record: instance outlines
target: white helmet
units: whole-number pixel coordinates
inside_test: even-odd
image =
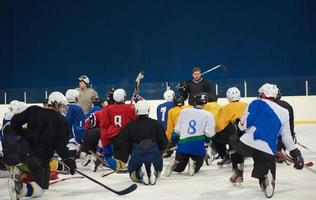
[[[23,102],[19,101],[17,101],[12,107],[12,112],[15,114],[17,114],[22,112],[27,108],[27,104]]]
[[[62,93],[58,91],[55,91],[51,93],[48,98],[48,105],[60,104],[67,105],[68,103],[68,102],[66,98]]]
[[[272,98],[276,98],[277,95],[279,90],[276,85],[271,84],[267,83],[266,83],[260,87],[258,91],[259,94],[263,94],[266,96],[264,97]]]
[[[20,101],[16,100],[12,100],[9,104],[9,107],[8,108],[12,110],[12,108]]]
[[[145,100],[141,100],[137,102],[135,108],[137,116],[138,115],[148,115],[150,111],[150,107],[149,103]]]
[[[164,92],[164,99],[168,102],[172,102],[175,95],[175,92],[172,90],[168,90]]]
[[[69,91],[68,89],[66,93],[66,97],[69,103],[70,102],[76,102],[76,98],[80,97],[79,96],[79,91],[78,91],[75,89],[69,89]]]
[[[84,75],[81,76],[77,79],[80,81],[81,81],[85,82],[88,86],[90,84],[90,80],[89,80],[88,76]]]
[[[113,98],[115,102],[120,103],[125,101],[126,93],[124,89],[116,89],[113,94]]]
[[[241,97],[240,92],[240,90],[236,87],[232,87],[228,89],[226,93],[226,95],[227,99],[231,102],[235,101],[239,101]]]

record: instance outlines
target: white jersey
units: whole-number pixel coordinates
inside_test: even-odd
[[[296,148],[291,136],[291,133],[289,123],[289,116],[288,111],[277,104],[269,100],[263,99],[258,99],[250,103],[248,107],[240,121],[238,125],[241,130],[245,130],[245,134],[240,138],[240,141],[249,146],[272,155],[274,155],[276,151],[278,136],[281,135],[284,144],[289,151],[290,151]]]
[[[205,153],[204,143],[206,138],[212,137],[215,133],[215,125],[214,118],[213,114],[202,109],[194,108],[187,108],[182,110],[176,125],[174,134],[177,136],[178,144],[177,150],[178,152],[203,156]]]

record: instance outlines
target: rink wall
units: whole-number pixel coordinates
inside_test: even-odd
[[[316,96],[289,96],[285,97],[281,98],[286,101],[293,106],[294,111],[295,123],[300,124],[316,124]],[[164,100],[149,100],[151,106],[150,117],[156,119],[156,109],[158,105],[164,102]],[[5,113],[8,109],[8,105],[6,105],[2,104],[1,106],[0,104],[0,117],[1,121],[0,124],[2,127],[2,120]],[[226,98],[219,98],[217,102],[221,105],[226,105],[228,102]],[[240,100],[248,103],[255,99],[254,97],[250,97],[248,98],[243,98]],[[29,104],[32,105],[43,105],[41,104]]]

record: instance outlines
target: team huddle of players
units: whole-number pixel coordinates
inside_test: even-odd
[[[45,189],[49,188],[50,171],[66,169],[71,174],[75,174],[76,166],[75,159],[79,157],[78,152],[85,156],[82,162],[83,166],[92,165],[95,172],[101,162],[95,157],[96,153],[104,159],[103,165],[117,171],[127,170],[132,180],[136,182],[141,182],[147,185],[154,185],[163,169],[163,157],[169,157],[175,149],[175,159],[171,161],[165,170],[165,175],[169,176],[174,172],[182,172],[188,164],[188,172],[191,177],[199,171],[205,161],[207,165],[211,162],[216,151],[222,159],[218,164],[222,165],[232,163],[233,173],[229,180],[233,183],[243,182],[243,164],[245,157],[252,157],[254,161],[252,176],[258,179],[260,186],[268,197],[272,197],[275,185],[275,154],[278,148],[277,142],[281,141],[292,157],[297,169],[302,169],[305,164],[300,152],[296,147],[291,134],[289,112],[276,103],[279,90],[276,86],[268,83],[258,89],[259,98],[248,104],[240,101],[240,91],[235,87],[229,88],[226,93],[229,103],[224,106],[220,106],[215,95],[206,87],[206,92],[198,91],[186,93],[188,85],[181,85],[182,89],[177,96],[172,90],[165,91],[164,96],[166,102],[157,107],[157,120],[149,118],[150,106],[147,101],[136,97],[135,102],[126,103],[126,93],[124,89],[109,90],[106,103],[98,97],[94,102],[94,107],[91,112],[85,111],[78,104],[80,93],[76,88],[68,90],[65,96],[59,92],[54,92],[49,95],[46,107],[32,106],[27,108],[22,102],[12,102],[10,114],[6,114],[4,126],[2,130],[3,137],[2,142],[5,165],[15,166],[20,163],[24,163],[31,176],[26,182],[14,181],[14,189],[20,197],[38,197],[43,195]],[[59,165],[51,161],[55,151],[62,160]],[[203,87],[208,84],[204,81],[192,79],[191,85],[199,84]],[[185,105],[185,98],[189,98],[189,105]]]

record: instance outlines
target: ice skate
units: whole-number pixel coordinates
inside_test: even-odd
[[[232,170],[234,171],[233,175],[230,178],[230,182],[234,184],[241,184],[243,181],[243,164],[238,164],[237,168]]]
[[[193,176],[195,173],[196,166],[195,161],[194,161],[190,158],[189,160],[188,173],[190,176]]]
[[[157,177],[157,173],[153,164],[154,163],[151,163],[150,170],[150,176],[149,181],[151,185],[155,185],[156,183]]]
[[[146,168],[144,163],[143,163],[141,168],[142,176],[142,182],[146,185],[150,184],[149,183],[149,180]]]
[[[168,177],[170,176],[172,172],[176,167],[178,162],[176,160],[172,160],[174,161],[171,161],[165,170],[165,176]]]

